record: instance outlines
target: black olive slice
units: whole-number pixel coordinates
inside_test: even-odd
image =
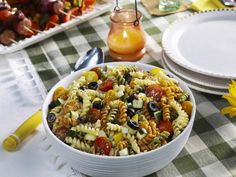
[[[128,108],[127,110],[127,114],[131,119],[135,114],[135,109],[131,108]]]
[[[133,93],[132,95],[130,95],[127,99],[127,101],[128,103],[133,101],[136,97]]]
[[[90,82],[88,85],[88,89],[96,90],[98,87],[98,83],[96,82]]]
[[[154,112],[158,111],[157,103],[155,101],[151,101],[148,103],[148,107],[149,111]]]
[[[100,109],[102,109],[104,105],[102,101],[96,101],[94,102],[93,103],[93,108]]]
[[[129,73],[125,73],[123,77],[125,77],[123,78],[127,81],[128,85],[132,79],[132,77]]]
[[[127,125],[131,128],[135,130],[139,129],[139,123],[135,121],[131,120],[130,119],[127,123]]]
[[[48,108],[51,109],[55,108],[56,106],[55,102],[53,101],[49,104]]]
[[[56,119],[56,115],[53,113],[48,113],[47,118],[48,123],[53,123]]]

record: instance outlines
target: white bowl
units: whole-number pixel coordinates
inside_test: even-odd
[[[191,117],[189,123],[182,133],[176,138],[170,142],[163,146],[157,149],[147,152],[135,155],[125,156],[101,156],[87,153],[73,148],[67,145],[58,139],[52,132],[49,127],[46,119],[48,110],[48,106],[51,101],[52,96],[55,89],[59,86],[63,86],[67,87],[74,80],[78,78],[84,70],[85,71],[90,69],[93,67],[89,67],[74,73],[73,73],[60,81],[51,89],[46,98],[43,105],[43,124],[47,135],[50,141],[54,148],[61,157],[71,166],[84,174],[92,176],[113,177],[125,176],[132,177],[144,176],[150,174],[159,170],[168,164],[178,155],[185,145],[191,132],[194,120],[196,110],[196,106],[195,101],[193,95],[191,91],[185,83],[173,74],[167,71],[166,72],[170,75],[177,79],[181,88],[186,91],[190,94],[190,99],[193,104],[193,107]],[[116,65],[120,64],[131,65],[135,65],[140,68],[144,70],[149,70],[155,67],[155,66],[144,64],[137,62],[114,62],[97,65],[102,67],[106,65]]]

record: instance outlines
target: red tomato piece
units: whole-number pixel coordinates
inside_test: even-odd
[[[104,92],[106,92],[111,89],[113,88],[113,80],[111,79],[107,79],[104,81],[103,82],[99,87],[100,90]]]
[[[149,97],[154,97],[156,101],[160,101],[161,98],[164,94],[164,92],[159,84],[155,84],[148,86],[145,91],[146,95]]]
[[[162,121],[156,126],[158,127],[160,132],[167,131],[171,134],[173,133],[173,129],[172,124],[170,121]]]
[[[84,0],[85,6],[88,7],[94,5],[96,2],[96,0]]]
[[[91,108],[88,112],[87,117],[89,122],[94,123],[99,119],[101,118],[101,111],[100,110],[95,108]]]
[[[81,8],[77,7],[75,7],[73,8],[67,12],[67,13],[64,17],[63,21],[66,22],[70,20],[76,16],[78,16],[82,14]]]
[[[54,15],[50,17],[45,27],[45,30],[49,30],[47,29],[52,28],[54,27],[58,24],[60,23],[60,19],[58,15]]]
[[[0,21],[4,21],[5,20],[12,15],[8,9],[3,9],[5,10],[0,10]]]
[[[95,141],[95,152],[96,154],[105,155],[109,155],[112,145],[109,139],[105,137],[97,137]]]

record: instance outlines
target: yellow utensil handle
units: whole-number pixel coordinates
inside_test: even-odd
[[[15,131],[14,133],[9,136],[4,140],[2,144],[4,149],[8,151],[14,151],[17,147],[17,145],[21,142],[37,128],[42,121],[42,114],[41,110],[39,110],[22,123]]]

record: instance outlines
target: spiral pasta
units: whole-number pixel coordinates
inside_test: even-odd
[[[142,79],[143,78],[145,74],[141,71],[136,71],[138,72],[129,72],[130,75],[134,78]]]
[[[122,75],[118,72],[117,75],[117,77],[116,77],[118,85],[125,85],[126,81]]]
[[[150,150],[148,146],[143,142],[142,141],[138,141],[138,144],[142,152],[145,152]]]
[[[106,127],[107,121],[108,123],[107,117],[109,113],[110,107],[109,105],[105,105],[107,106],[102,110],[101,115],[101,128],[103,129],[107,128]]]
[[[174,101],[169,104],[177,111],[178,115],[178,116],[172,123],[174,131],[174,135],[173,138],[176,138],[184,129],[187,125],[189,121],[189,120],[188,116],[186,112],[182,110],[181,105],[175,101]]]
[[[170,106],[168,105],[164,105],[163,108],[163,115],[162,113],[163,117],[163,120],[168,121],[170,120]]]
[[[77,98],[77,92],[79,91],[78,88],[87,82],[86,81],[86,80],[84,76],[81,76],[80,78],[73,82],[69,88],[69,99],[67,100],[76,100]]]
[[[144,79],[146,80],[140,79],[135,78],[133,82],[134,82],[135,85],[141,86],[141,87],[150,85],[155,84],[156,84],[156,82],[149,79]]]
[[[154,129],[156,129],[156,125],[155,128],[153,122],[149,122],[149,124],[145,127],[144,127],[147,131],[147,135],[143,138],[139,140],[141,142],[146,145],[148,145],[156,136],[156,132],[158,132]]]
[[[125,149],[128,145],[128,141],[126,140],[122,140],[124,141],[120,141],[117,145],[117,149],[120,150]]]
[[[82,150],[86,152],[90,152],[91,153],[93,151],[89,144],[86,143],[82,141],[81,140],[74,137],[75,138],[70,137],[66,137],[65,140],[66,144],[67,143],[72,147],[77,149]]]
[[[68,128],[72,126],[73,124],[74,126],[73,122],[74,121],[67,118],[59,117],[58,117],[53,125],[53,127],[52,131],[55,132],[58,128],[63,127],[67,127]]]
[[[181,95],[178,96],[178,102],[182,103],[182,102],[186,101],[189,97],[189,94],[186,92],[182,92]]]
[[[81,124],[76,126],[76,131],[86,133],[97,136],[99,133],[99,129],[98,129],[91,127]]]
[[[122,130],[121,126],[120,126],[117,124],[107,123],[107,127],[106,127],[108,130],[120,132]]]
[[[158,72],[156,76],[161,84],[171,86],[178,84],[178,81],[175,79],[167,76],[164,72],[160,71],[161,72]]]
[[[140,149],[134,136],[133,136],[129,134],[126,135],[128,136],[126,136],[130,143],[132,148],[137,154],[140,153]]]
[[[135,93],[135,89],[131,88],[131,86],[130,85],[126,85],[125,88],[125,92],[128,93],[126,94],[130,96],[131,95]]]
[[[118,118],[121,125],[124,125],[127,121],[127,112],[126,114],[127,110],[126,106],[124,102],[120,101],[118,105],[119,115],[118,113]]]
[[[150,120],[151,118],[151,116],[147,107],[148,102],[145,102],[144,105],[142,112],[146,119]]]
[[[60,106],[56,106],[56,107],[50,110],[50,112],[56,114],[56,115],[61,111],[62,107],[61,104]]]
[[[91,89],[87,89],[86,91],[85,89],[85,92],[90,99],[92,99],[96,97],[103,98],[105,97],[105,94]]]
[[[161,146],[164,142],[165,144],[166,139],[170,136],[170,133],[168,131],[164,131],[162,132],[156,136],[153,140],[148,146],[149,149],[156,149],[154,148]]]
[[[117,118],[118,108],[114,107],[113,107],[109,113],[107,117],[107,119],[109,122],[113,122],[117,120]]]
[[[81,110],[81,116],[82,116],[86,115],[91,105],[90,97],[86,94],[87,93],[81,90],[79,90],[77,94],[79,95],[77,96],[80,96],[83,100],[83,106]]]

